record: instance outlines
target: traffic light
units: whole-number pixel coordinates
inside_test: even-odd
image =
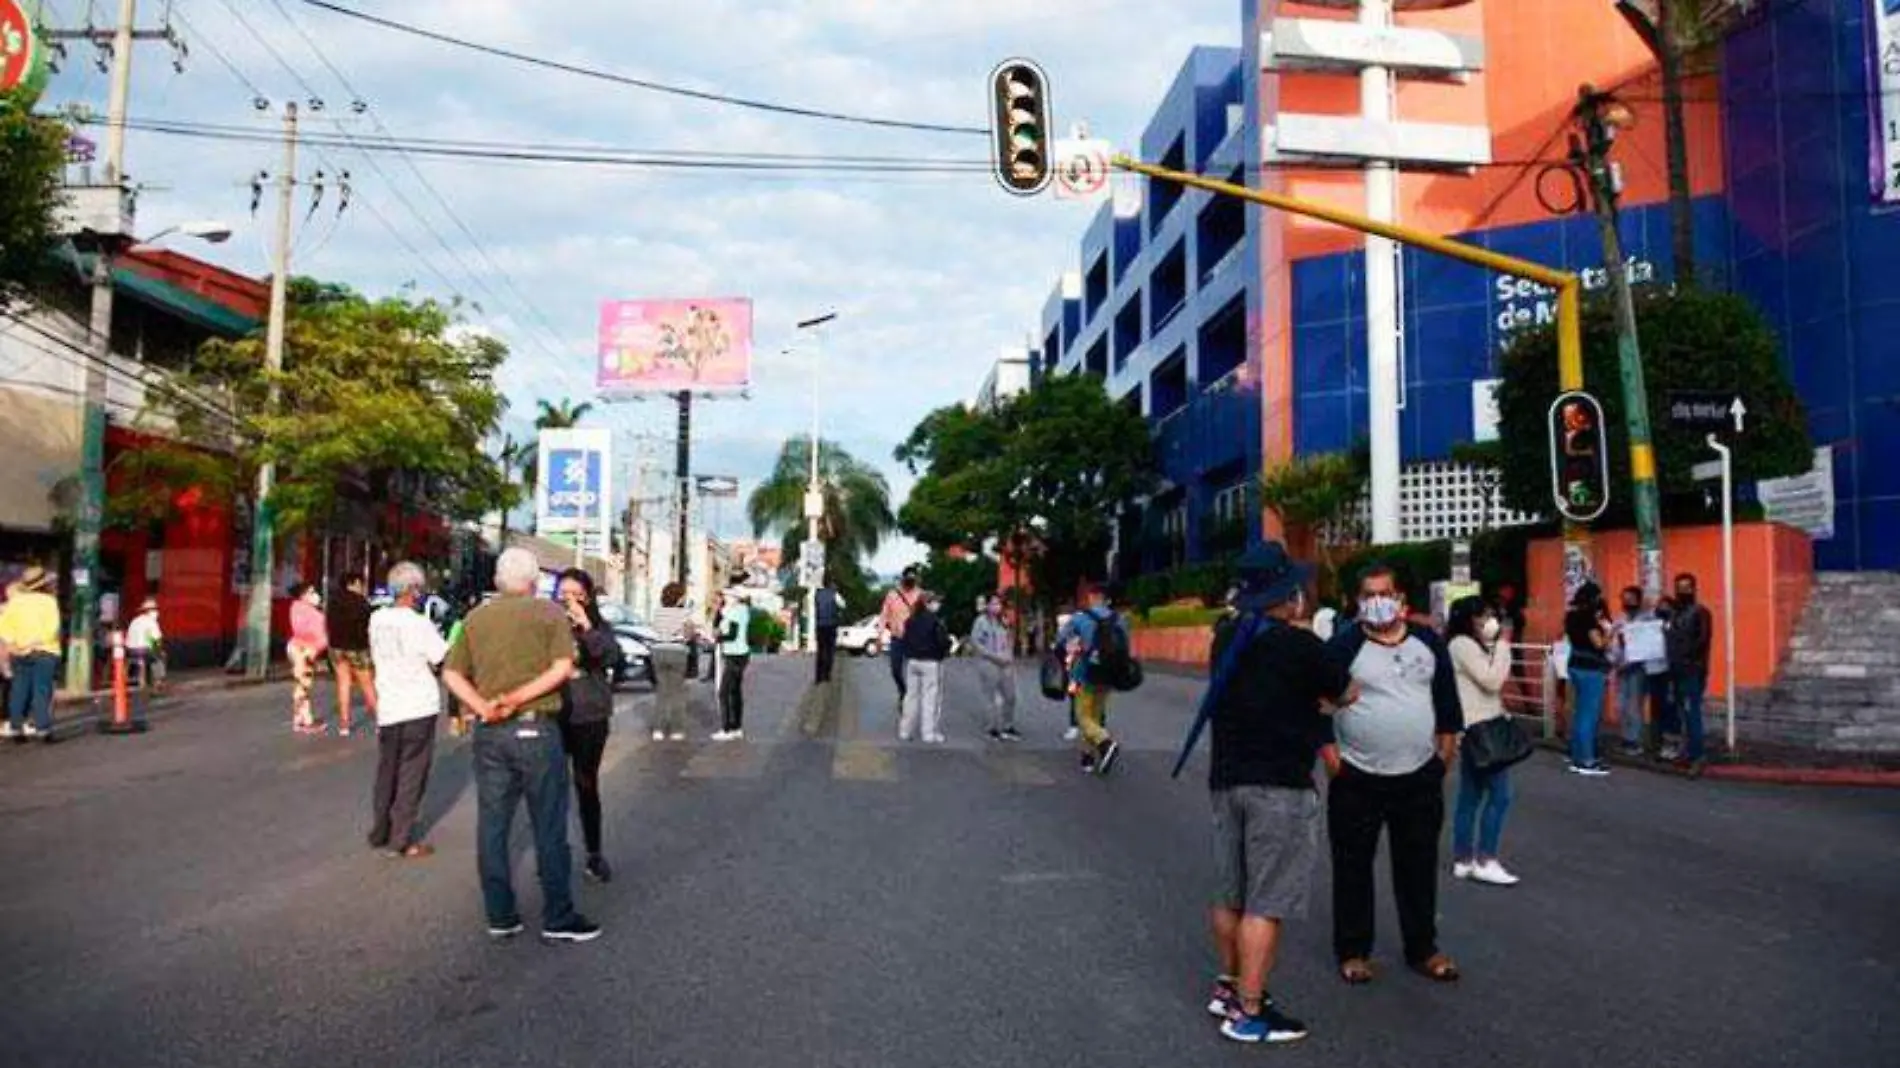
[[[1051,115],[1047,77],[1038,65],[1026,59],[1009,59],[998,66],[992,74],[992,135],[995,148],[995,175],[1005,190],[1022,197],[1037,194],[1047,186],[1054,172],[1051,154]]]
[[[1562,394],[1550,405],[1549,420],[1553,499],[1558,512],[1569,521],[1583,522],[1594,520],[1606,510],[1609,502],[1608,455],[1602,408],[1596,398],[1586,392],[1575,391]]]

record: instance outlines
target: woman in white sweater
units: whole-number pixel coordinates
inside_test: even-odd
[[[1510,675],[1512,634],[1503,632],[1499,619],[1476,596],[1459,599],[1452,605],[1447,626],[1448,652],[1453,663],[1466,728],[1506,715],[1500,694]],[[1508,767],[1479,772],[1462,755],[1458,761],[1460,783],[1453,819],[1453,876],[1497,886],[1512,886],[1519,881],[1497,858],[1504,820],[1513,796]]]

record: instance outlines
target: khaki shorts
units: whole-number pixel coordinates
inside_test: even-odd
[[[346,665],[358,674],[373,673],[373,663],[369,652],[352,650],[348,651],[332,649],[329,654],[333,670]]]

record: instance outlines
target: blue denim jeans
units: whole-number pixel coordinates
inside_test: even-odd
[[[508,925],[520,920],[511,878],[510,830],[518,804],[525,798],[535,845],[539,880],[543,894],[543,927],[561,926],[575,916],[571,890],[571,857],[567,836],[569,801],[568,763],[557,724],[551,720],[481,724],[474,729],[473,754],[478,800],[478,864],[487,919],[491,925]]]
[[[1572,667],[1569,680],[1574,694],[1574,708],[1570,731],[1570,755],[1572,763],[1579,766],[1588,766],[1597,762],[1597,737],[1607,690],[1607,673],[1601,670],[1581,669]]]
[[[1677,668],[1671,674],[1678,717],[1683,725],[1684,741],[1681,755],[1684,760],[1697,761],[1704,759],[1705,752],[1704,702],[1707,686],[1707,675],[1705,670],[1697,668],[1683,669]]]
[[[1505,817],[1513,798],[1509,767],[1480,772],[1461,754],[1458,761],[1460,782],[1454,810],[1453,833],[1453,858],[1459,860],[1469,860],[1475,857],[1497,858]],[[1477,832],[1476,849],[1472,849],[1474,825]]]
[[[14,675],[7,710],[9,724],[17,733],[30,713],[34,726],[43,732],[51,732],[53,728],[52,703],[60,661],[58,655],[39,652],[15,656],[12,661]]]
[[[1643,740],[1645,695],[1647,681],[1646,670],[1640,665],[1617,669],[1617,700],[1619,724],[1623,740],[1627,745],[1640,746]]]

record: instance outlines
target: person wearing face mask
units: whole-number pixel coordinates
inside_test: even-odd
[[[1644,607],[1642,589],[1634,585],[1622,589],[1621,598],[1622,615],[1616,622],[1612,651],[1616,666],[1616,690],[1619,725],[1621,730],[1623,756],[1633,758],[1642,756],[1645,722],[1644,711],[1648,678],[1647,661],[1631,654],[1632,625],[1653,623],[1656,616]]]
[[[1564,620],[1564,633],[1571,646],[1568,673],[1574,699],[1570,730],[1570,772],[1589,777],[1607,777],[1610,769],[1598,758],[1597,737],[1608,687],[1609,653],[1615,628],[1599,585],[1586,581],[1576,592]]]
[[[1674,611],[1669,621],[1666,639],[1675,709],[1683,731],[1682,747],[1675,760],[1677,766],[1692,772],[1699,771],[1705,756],[1703,704],[1707,689],[1713,628],[1712,614],[1708,608],[1698,602],[1697,576],[1684,572],[1675,578]]]
[[[911,615],[919,605],[923,595],[920,589],[920,573],[915,565],[904,568],[898,586],[887,593],[881,606],[880,619],[887,641],[887,652],[892,676],[896,687],[900,714],[907,691],[905,633]]]
[[[1454,664],[1465,729],[1506,715],[1500,697],[1511,670],[1513,633],[1505,630],[1500,619],[1478,597],[1465,597],[1452,604],[1447,625],[1447,650]],[[1458,762],[1460,779],[1453,820],[1453,876],[1492,885],[1511,886],[1519,881],[1498,859],[1499,842],[1512,795],[1509,767],[1499,767],[1481,771],[1462,755]]]
[[[1014,669],[1013,637],[1003,614],[1003,604],[1000,597],[993,595],[984,599],[982,613],[975,622],[970,637],[970,644],[978,657],[981,691],[992,707],[988,736],[995,741],[1021,741],[1021,736],[1016,728],[1017,685]]]
[[[1444,783],[1464,720],[1453,663],[1436,633],[1407,619],[1405,596],[1391,567],[1375,564],[1360,575],[1357,625],[1341,631],[1329,648],[1349,668],[1360,695],[1332,718],[1334,740],[1320,751],[1332,780],[1326,803],[1333,871],[1334,948],[1342,980],[1355,985],[1371,981],[1375,915],[1373,867],[1382,834],[1389,830],[1392,879],[1407,967],[1440,983],[1457,980],[1460,970],[1435,942],[1439,842],[1444,820]]]

